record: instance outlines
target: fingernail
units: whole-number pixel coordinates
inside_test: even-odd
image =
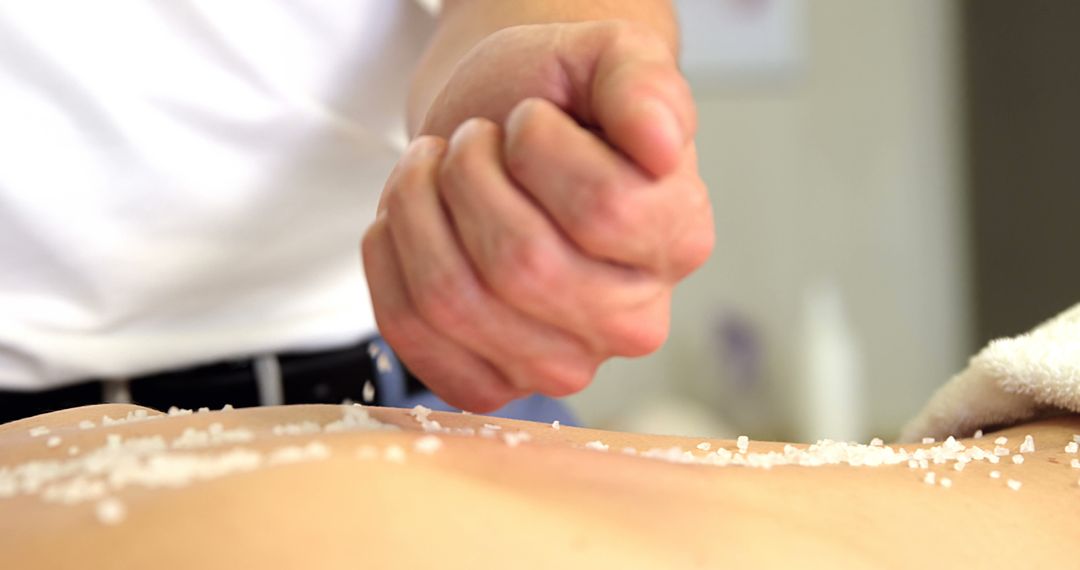
[[[668,105],[657,99],[646,98],[639,103],[639,112],[645,119],[663,143],[671,144],[674,149],[683,147],[683,132],[679,121]]]

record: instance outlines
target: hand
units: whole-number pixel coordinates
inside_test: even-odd
[[[424,131],[452,134],[449,143],[436,136],[420,136],[410,146],[386,184],[378,217],[363,242],[364,261],[379,329],[404,362],[448,403],[485,412],[533,391],[559,397],[584,388],[601,362],[614,355],[633,356],[653,352],[666,339],[672,286],[706,259],[713,241],[711,212],[704,187],[697,175],[693,143],[694,113],[689,94],[665,46],[642,40],[642,32],[615,24],[527,26],[495,34],[465,58],[429,111]]]

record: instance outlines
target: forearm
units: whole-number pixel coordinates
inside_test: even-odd
[[[407,116],[410,134],[415,133],[421,125],[431,103],[439,92],[459,60],[475,45],[489,35],[501,29],[517,25],[602,20],[622,20],[646,26],[667,42],[674,53],[678,51],[678,29],[674,11],[669,0],[464,0],[445,0],[437,29],[414,75],[407,104]]]

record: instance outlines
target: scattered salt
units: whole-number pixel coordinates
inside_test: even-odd
[[[1010,479],[1007,481],[1007,485],[1011,490],[1017,491],[1021,488],[1022,484],[1021,482],[1017,480]]]
[[[990,478],[997,479],[1001,477],[1001,472],[996,470],[995,470],[989,473]]]
[[[934,485],[936,480],[936,476],[934,472],[927,472],[923,478],[923,482],[930,485]]]
[[[1003,446],[1007,444],[1008,440],[1008,438],[1004,436],[998,436],[994,441],[995,444],[999,446]]]
[[[556,431],[560,430],[560,421],[558,420],[554,420],[551,425],[552,429],[556,430]]]
[[[984,434],[982,429],[978,429],[974,434],[973,438],[978,439],[982,438]]]
[[[696,448],[702,451],[709,451],[711,448],[711,444],[708,442],[702,442],[698,444],[697,444]]]
[[[533,438],[529,433],[522,431],[515,432],[503,433],[503,439],[506,444],[511,447],[516,447],[518,444],[529,441]]]
[[[1005,447],[1000,446],[996,446],[993,451],[994,455],[1003,457],[1009,455],[1010,453],[1009,449]]]
[[[59,436],[54,435],[50,436],[46,442],[47,447],[52,448],[58,447],[62,441]]]
[[[1069,442],[1064,449],[1065,452],[1071,454],[1077,454],[1080,448],[1080,444],[1076,442]]]
[[[931,437],[923,437],[921,441],[922,444],[931,444],[935,443],[935,438]]]
[[[1014,464],[1022,464],[1024,461],[1024,456],[1019,454],[1014,454],[1011,459]]]
[[[97,503],[95,510],[98,520],[104,524],[109,525],[114,525],[118,524],[124,520],[126,516],[126,507],[119,500],[110,497],[102,500]]]
[[[1033,437],[1030,435],[1026,435],[1024,439],[1019,448],[1019,453],[1031,453],[1036,451]]]
[[[940,485],[945,488],[949,488],[952,486],[952,482],[950,478],[942,477],[940,481]]]
[[[234,410],[234,407],[230,404],[225,404],[222,409],[222,411],[230,411]]]
[[[744,435],[740,435],[737,439],[736,445],[740,453],[744,453],[748,450],[749,444],[749,438]]]
[[[872,447],[880,447],[884,445],[884,443],[882,439],[876,437],[871,440],[870,445]]]
[[[494,424],[486,423],[484,425],[483,423],[483,428],[491,430],[501,430],[502,426]]]
[[[585,448],[600,451],[608,451],[609,446],[598,440],[593,440],[595,441],[590,441],[585,444]]]
[[[953,465],[955,471],[963,471],[963,468],[964,470],[966,464],[962,462],[958,462]]]
[[[73,445],[69,447],[68,451],[69,455],[73,456],[78,454],[79,450],[79,448],[78,447]]]
[[[1075,469],[1080,469],[1080,459],[1072,459],[1070,462],[1070,466]]]
[[[38,437],[50,433],[49,427],[43,426],[39,426],[30,429],[28,434],[32,437]]]
[[[393,463],[405,463],[406,455],[403,449],[397,445],[390,445],[384,450],[383,455],[384,459]]]
[[[384,353],[380,353],[375,359],[377,368],[379,372],[386,373],[391,372],[393,368],[391,361],[388,356]]]
[[[441,440],[437,436],[431,435],[426,435],[419,438],[414,442],[413,447],[414,451],[424,454],[433,454],[441,448],[443,444]]]
[[[81,420],[78,425],[79,428],[84,430],[91,429],[95,427],[95,422],[88,420]]]

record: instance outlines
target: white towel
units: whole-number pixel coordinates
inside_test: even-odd
[[[921,412],[904,427],[901,436],[902,441],[917,441],[923,437],[969,436],[978,428],[1010,425],[1018,422],[1056,413],[1080,413],[1080,303],[1027,333],[1016,337],[995,340],[970,360],[968,368],[955,376],[935,393]]]

